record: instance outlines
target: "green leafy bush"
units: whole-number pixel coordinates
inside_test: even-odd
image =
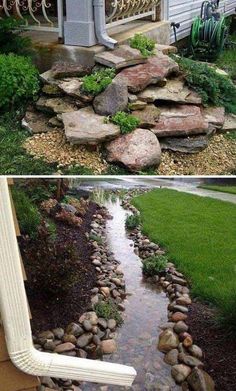
[[[201,96],[203,104],[206,106],[208,105],[221,106],[225,107],[226,111],[236,114],[236,88],[235,86],[229,77],[221,75],[213,68],[208,66],[207,64],[197,62],[189,59],[175,57],[180,66],[180,69],[184,72],[187,83],[192,88]]]
[[[112,68],[106,68],[97,71],[93,73],[82,78],[83,83],[81,87],[81,90],[86,93],[89,94],[93,95],[97,95],[102,92],[110,85],[112,81],[115,76],[115,70]]]
[[[34,99],[39,91],[39,75],[37,70],[30,60],[28,58],[15,55],[11,54],[9,55],[0,55],[0,112],[15,111],[25,109],[28,102]]]
[[[117,323],[118,326],[122,324],[123,322],[122,316],[121,316],[119,312],[116,304],[110,299],[106,302],[100,302],[95,305],[95,311],[98,317],[99,317],[103,318],[107,320],[111,319],[115,319]]]
[[[115,124],[119,126],[122,134],[127,134],[131,132],[139,126],[140,122],[140,120],[134,116],[130,114],[123,112],[118,112],[113,116],[111,117],[111,121]]]
[[[145,260],[143,263],[143,273],[148,276],[153,276],[158,274],[164,271],[166,267],[168,260],[166,256],[160,255],[158,256],[153,256],[146,259]]]
[[[126,229],[131,230],[135,229],[136,228],[140,225],[140,216],[137,214],[132,214],[134,215],[127,216],[125,224],[126,228]]]
[[[13,187],[12,192],[13,199],[20,228],[22,234],[26,234],[30,236],[28,237],[34,238],[37,236],[38,230],[41,220],[41,216],[37,208],[23,190],[18,188]]]
[[[130,42],[130,46],[133,48],[138,49],[144,57],[149,57],[155,54],[155,50],[154,52],[155,46],[155,41],[148,37],[139,33],[136,33],[133,38],[131,38]]]
[[[31,40],[29,37],[25,37],[21,36],[22,30],[21,32],[22,20],[11,17],[7,17],[9,18],[4,18],[0,19],[0,54],[7,54],[12,53],[20,55],[26,55],[31,54]]]

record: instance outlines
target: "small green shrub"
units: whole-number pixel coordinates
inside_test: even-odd
[[[102,238],[99,236],[94,234],[90,234],[89,237],[89,238],[91,241],[95,241],[99,244],[101,245],[103,242]]]
[[[213,68],[208,66],[207,64],[197,62],[189,59],[176,57],[175,60],[179,63],[180,69],[184,72],[187,83],[192,88],[200,95],[202,99],[203,105],[208,106],[208,105],[221,106],[225,107],[226,111],[236,114],[236,88],[235,86],[229,77],[221,75]]]
[[[95,305],[95,311],[98,317],[104,318],[107,320],[111,319],[115,319],[117,323],[118,326],[122,324],[123,323],[123,319],[119,312],[116,304],[115,304],[111,299],[106,302],[100,302]]]
[[[38,232],[38,228],[40,224],[41,220],[41,216],[37,208],[23,190],[18,188],[13,187],[12,192],[13,199],[20,228],[21,232],[28,235],[32,238],[35,238]]]
[[[119,126],[122,134],[126,134],[131,132],[139,126],[140,122],[140,120],[134,116],[130,114],[123,112],[118,112],[113,116],[111,118],[111,122]]]
[[[135,229],[136,228],[140,225],[140,216],[137,214],[132,214],[134,215],[127,216],[125,224],[126,228],[126,229],[131,230]]]
[[[131,37],[130,44],[131,48],[134,48],[139,50],[144,57],[149,57],[155,54],[155,50],[154,52],[155,46],[155,41],[148,37],[139,33],[136,33],[132,39]]]
[[[81,87],[81,90],[86,93],[89,94],[93,95],[97,95],[102,92],[110,85],[112,81],[115,76],[115,70],[112,68],[107,68],[96,71],[90,75],[89,75],[82,78],[83,83]]]
[[[28,58],[15,55],[11,54],[9,55],[0,55],[0,112],[15,111],[20,110],[24,110],[29,101],[34,100],[36,96],[39,91],[39,75],[37,70],[30,60]]]
[[[12,53],[20,55],[26,55],[31,54],[31,40],[29,37],[25,37],[21,36],[22,30],[21,32],[22,23],[22,19],[16,19],[13,17],[9,17],[0,19],[0,54],[7,54]]]
[[[149,258],[145,259],[145,260],[143,263],[143,273],[148,276],[153,276],[158,274],[164,271],[166,267],[168,260],[166,256],[160,255],[158,256],[153,256]]]

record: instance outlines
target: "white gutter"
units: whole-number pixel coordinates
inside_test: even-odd
[[[68,378],[68,379],[119,385],[126,386],[131,386],[136,374],[135,368],[122,365],[55,354],[39,352],[33,346],[31,329],[28,310],[26,293],[25,291],[21,266],[17,241],[16,237],[7,181],[5,178],[0,178],[0,310],[5,333],[6,341],[9,355],[13,363],[17,368],[26,373],[37,376],[48,376],[58,378]]]

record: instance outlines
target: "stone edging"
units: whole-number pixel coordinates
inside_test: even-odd
[[[53,330],[44,331],[33,337],[35,348],[42,351],[84,358],[90,358],[99,359],[105,354],[110,354],[116,351],[117,348],[115,339],[117,335],[116,330],[118,326],[114,319],[105,320],[107,319],[97,317],[94,307],[98,302],[105,301],[109,299],[116,304],[121,314],[125,309],[123,302],[126,296],[125,289],[125,284],[123,280],[123,273],[118,261],[115,260],[106,242],[106,220],[111,218],[104,207],[98,213],[93,216],[90,232],[86,234],[88,240],[93,249],[91,260],[95,268],[96,274],[96,285],[91,291],[91,307],[80,317],[78,322],[71,323],[64,329],[59,327]],[[52,379],[48,377],[42,377],[38,391],[48,391],[53,390],[64,391],[69,389],[75,391],[81,391],[79,382],[66,379]],[[91,235],[97,236],[102,239],[101,243],[91,239]]]
[[[178,272],[173,263],[168,263],[164,276],[154,276],[151,280],[161,285],[167,296],[170,302],[168,306],[168,322],[160,327],[162,331],[159,336],[158,349],[165,354],[164,361],[171,366],[171,374],[177,384],[181,385],[183,391],[214,391],[215,387],[213,379],[203,370],[204,364],[202,361],[204,355],[202,351],[194,342],[186,323],[188,317],[189,305],[191,305],[190,290],[188,283],[183,274]],[[139,256],[142,261],[151,256],[166,253],[157,244],[153,243],[145,236],[141,232],[141,228],[139,227],[129,233],[129,238],[134,241],[134,251]],[[132,196],[132,191],[124,197],[121,205],[135,214],[140,212],[130,203]]]

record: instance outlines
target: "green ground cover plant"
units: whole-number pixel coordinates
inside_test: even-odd
[[[119,312],[116,304],[110,299],[108,301],[104,302],[100,302],[95,305],[95,311],[98,317],[99,317],[103,318],[107,320],[111,319],[115,319],[117,323],[118,326],[122,324],[124,322],[123,321],[122,317]]]
[[[120,127],[121,133],[122,134],[127,134],[131,132],[139,126],[140,122],[140,120],[136,117],[130,114],[123,112],[117,112],[115,115],[110,118],[111,122],[112,122]]]
[[[83,85],[82,83],[81,89],[83,92],[88,94],[97,95],[102,92],[110,85],[112,81],[115,76],[115,69],[111,68],[104,68],[106,69],[102,69],[95,72],[90,75],[84,76],[82,79]]]
[[[127,216],[125,223],[126,229],[131,230],[135,229],[136,228],[140,225],[140,216],[138,214],[135,214]]]
[[[167,189],[158,189],[134,198],[132,203],[140,210],[143,231],[150,239],[166,249],[168,258],[175,263],[178,268],[190,281],[192,287],[191,294],[216,306],[222,322],[236,332],[236,247],[236,209],[234,204],[213,199],[183,193]]]
[[[153,256],[145,259],[143,263],[143,273],[147,276],[152,276],[157,275],[163,272],[165,269],[167,265],[168,259],[166,256],[160,255],[158,256]]]
[[[40,88],[39,77],[39,73],[38,71],[29,58],[12,54],[7,55],[0,55],[0,112],[14,112],[15,117],[17,117],[17,111],[20,111],[19,115],[21,116],[25,109],[28,103],[35,100]]]
[[[142,34],[138,33],[136,34],[135,34],[133,38],[130,39],[130,44],[131,48],[134,48],[139,50],[144,57],[149,57],[155,54],[155,44],[156,42],[150,38]]]
[[[220,185],[202,185],[198,187],[200,188],[210,190],[221,192],[232,194],[236,194],[236,186]]]
[[[208,106],[208,105],[221,106],[225,107],[226,111],[231,113],[236,114],[236,88],[231,79],[227,76],[222,75],[216,72],[214,68],[210,67],[206,64],[191,60],[186,58],[182,58],[174,56],[175,59],[178,63],[182,72],[183,72],[188,85],[192,88],[200,95],[202,99],[203,105]]]
[[[22,36],[22,19],[16,19],[13,17],[8,17],[0,19],[0,54],[7,54],[14,53],[20,55],[31,55],[32,53],[31,44],[32,46],[31,39],[28,37]]]
[[[232,79],[236,80],[236,50],[235,46],[229,46],[224,49],[224,50],[219,57],[216,62],[216,65],[220,68],[226,71]],[[234,44],[236,44],[236,32],[229,36],[229,41],[233,43]]]

